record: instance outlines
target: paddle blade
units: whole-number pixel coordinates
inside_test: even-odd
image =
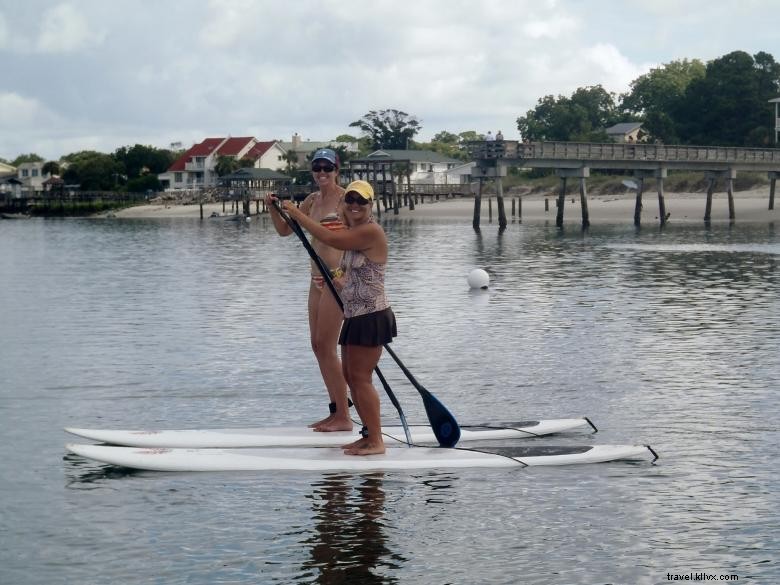
[[[455,418],[443,404],[434,396],[426,390],[418,388],[433,432],[441,447],[454,447],[459,441],[461,434],[460,428]]]

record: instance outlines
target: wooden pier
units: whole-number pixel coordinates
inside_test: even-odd
[[[506,141],[478,141],[467,143],[470,156],[477,164],[471,177],[479,179],[479,190],[475,201],[474,228],[479,230],[479,210],[483,179],[495,179],[497,184],[497,198],[500,229],[506,228],[502,191],[502,177],[506,176],[508,167],[537,168],[553,169],[561,181],[557,204],[556,226],[562,227],[567,180],[571,178],[579,181],[583,228],[590,224],[587,197],[586,179],[590,176],[590,169],[630,171],[637,181],[634,223],[639,226],[645,177],[656,179],[660,224],[664,224],[668,217],[665,207],[664,182],[669,170],[699,171],[704,173],[708,185],[704,222],[710,222],[712,197],[717,179],[726,180],[729,209],[729,219],[733,222],[736,218],[733,195],[733,183],[739,171],[766,171],[770,181],[769,210],[774,209],[776,181],[780,173],[780,149],[765,149],[630,143],[524,142]]]
[[[55,190],[29,196],[17,197],[9,193],[0,198],[0,212],[7,214],[13,214],[43,216],[86,215],[98,212],[115,210],[143,203],[148,199],[148,193],[65,191]]]

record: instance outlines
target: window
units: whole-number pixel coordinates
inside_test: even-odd
[[[39,174],[39,172],[37,168],[34,168],[30,171],[32,171],[32,177],[37,177]]]
[[[22,177],[28,177],[29,174],[28,169],[22,169],[21,174]]]
[[[174,175],[174,182],[177,183],[181,183],[182,181],[182,173],[180,172],[175,172]]]

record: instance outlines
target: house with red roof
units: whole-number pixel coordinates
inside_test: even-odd
[[[217,183],[216,165],[220,157],[227,156],[243,161],[242,166],[249,168],[263,168],[273,170],[283,169],[286,164],[284,160],[285,151],[277,141],[268,141],[262,142],[252,137],[221,137],[217,138],[208,138],[194,145],[175,161],[165,173],[158,174],[158,178],[166,191],[184,189],[201,189],[215,187]]]

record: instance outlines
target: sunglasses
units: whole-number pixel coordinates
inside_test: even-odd
[[[370,203],[370,201],[360,196],[355,196],[350,193],[345,196],[344,200],[346,204],[356,204],[362,206],[364,206]]]
[[[313,165],[311,169],[314,173],[322,172],[329,173],[333,172],[336,168],[333,164],[326,164],[324,165]]]

